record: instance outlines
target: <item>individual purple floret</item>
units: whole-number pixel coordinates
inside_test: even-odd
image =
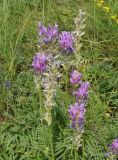
[[[70,115],[71,121],[71,127],[77,130],[78,131],[82,131],[83,130],[84,116],[86,111],[84,107],[84,104],[83,103],[79,104],[77,102],[73,105],[71,105],[68,111]]]
[[[41,36],[45,36],[47,31],[47,28],[44,26],[43,25],[40,21],[39,24],[39,33]]]
[[[47,28],[44,26],[43,25],[40,21],[39,24],[39,36],[41,36],[42,37],[44,42],[47,43],[52,41],[53,39],[58,37],[58,26],[56,22],[53,28],[50,24],[49,24]]]
[[[43,72],[46,68],[46,62],[47,58],[45,54],[36,53],[36,55],[34,57],[32,65],[33,66],[35,71],[39,72]]]
[[[75,91],[75,94],[77,98],[78,99],[82,100],[86,100],[86,99],[88,96],[88,89],[90,85],[89,82],[81,82],[80,85],[80,87],[76,93]]]
[[[72,52],[73,52],[73,47],[74,43],[73,38],[71,33],[69,32],[63,31],[65,32],[62,32],[61,36],[60,34],[60,39],[59,40],[60,46],[63,51]]]
[[[110,146],[110,150],[113,155],[118,155],[118,137],[116,140],[115,138]]]
[[[76,83],[77,85],[80,81],[82,76],[81,72],[80,74],[77,70],[74,70],[71,74],[70,82],[75,85]]]

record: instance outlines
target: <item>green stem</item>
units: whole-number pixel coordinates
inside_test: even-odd
[[[53,141],[53,132],[52,128],[53,130],[52,125],[49,126],[49,131],[50,141],[51,153],[52,155],[51,160],[55,160],[54,152]]]
[[[37,83],[39,84],[39,91],[38,89],[39,94],[39,98],[40,104],[39,103],[40,107],[40,118],[42,114],[42,89],[41,91],[42,87],[41,82],[41,78],[40,76]],[[41,119],[41,124],[42,122],[42,117]]]
[[[66,74],[66,82],[65,87],[66,95],[65,99],[66,97],[65,101],[66,99],[66,106],[68,106],[68,68],[67,67],[65,68]]]
[[[75,152],[75,160],[78,160],[78,153],[76,149]]]
[[[43,0],[43,11],[42,9],[43,13],[43,22],[44,24],[45,16],[45,2],[44,1],[46,0]]]
[[[68,72],[66,68],[66,96],[68,93]]]
[[[41,85],[40,83],[39,92],[40,104],[40,111],[43,111],[41,110],[42,106],[42,94],[41,89]]]

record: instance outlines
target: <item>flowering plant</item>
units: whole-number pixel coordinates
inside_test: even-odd
[[[53,28],[49,23],[48,27],[46,27],[41,23],[43,22],[39,22],[38,30],[39,34],[39,45],[40,50],[34,57],[32,65],[36,74],[36,80],[35,78],[36,85],[39,91],[43,90],[43,96],[45,100],[42,103],[41,99],[42,95],[40,93],[40,108],[42,108],[42,104],[43,104],[45,109],[44,114],[44,118],[48,125],[50,135],[52,135],[52,127],[53,117],[52,112],[55,105],[55,96],[57,92],[56,91],[57,86],[59,85],[57,79],[61,77],[60,71],[60,67],[61,65],[65,68],[66,72],[66,76],[69,70],[72,66],[78,68],[78,62],[80,62],[80,56],[77,55],[82,45],[80,43],[82,35],[84,35],[84,32],[82,31],[84,27],[84,21],[83,16],[86,14],[80,10],[79,14],[79,18],[76,17],[75,22],[76,29],[72,32],[62,31],[62,33],[58,33],[58,26],[56,22]],[[70,127],[75,130],[73,131],[75,132],[73,136],[74,138],[74,143],[77,147],[77,150],[81,145],[81,138],[82,134],[84,131],[84,125],[86,109],[85,107],[88,96],[88,92],[89,84],[88,82],[83,82],[82,79],[82,74],[76,70],[75,70],[71,73],[70,82],[71,84],[78,87],[78,91],[72,93],[76,96],[76,101],[72,106],[71,104],[68,110],[71,122]],[[69,61],[68,56],[74,54],[76,63]],[[50,139],[51,143],[53,143],[53,138]],[[53,148],[52,150],[52,156],[53,154]],[[66,88],[67,86],[67,82],[66,82]],[[78,46],[79,43],[79,48]],[[65,54],[68,53],[70,54]]]
[[[74,70],[71,74],[70,81],[72,84],[73,85],[79,85],[78,91],[74,92],[75,97],[76,95],[76,101],[74,105],[70,105],[68,112],[70,116],[71,122],[70,127],[74,129],[75,131],[74,143],[76,144],[77,148],[80,146],[81,146],[81,138],[82,134],[84,131],[84,123],[86,110],[85,108],[88,96],[88,94],[89,82],[83,82],[81,78],[82,78],[82,74],[80,73],[76,70]]]
[[[107,15],[109,15],[112,20],[117,24],[118,24],[118,15],[113,13],[111,7],[110,7],[107,5],[106,5],[104,0],[97,0],[97,6],[101,8]]]
[[[106,157],[108,157],[108,159],[113,160],[116,158],[118,158],[118,138],[117,138],[115,139],[114,139],[112,143],[110,145],[108,150],[109,150],[107,154],[106,152]]]

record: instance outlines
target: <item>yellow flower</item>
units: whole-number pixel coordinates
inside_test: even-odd
[[[97,4],[98,7],[102,7],[102,4],[100,3]]]
[[[97,4],[98,7],[102,7],[104,2],[103,0],[100,0]]]
[[[110,113],[106,113],[106,117],[110,118],[108,117],[110,117]]]
[[[116,21],[117,25],[118,23],[118,18]]]
[[[111,8],[108,6],[106,6],[104,0],[93,0],[97,2],[97,6],[101,8],[106,14],[110,16],[110,18],[116,22],[118,25],[118,15],[117,14],[111,15]]]
[[[103,4],[104,2],[104,0],[100,0],[100,3]]]
[[[110,17],[114,20],[118,19],[117,18],[117,17],[118,16],[114,15]]]
[[[104,9],[106,13],[109,13],[110,12],[110,8],[106,6],[105,5]]]

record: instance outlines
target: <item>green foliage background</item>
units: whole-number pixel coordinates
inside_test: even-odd
[[[36,0],[2,0],[0,3],[0,78],[0,160],[52,160],[51,148],[50,143],[50,139],[46,125],[47,124],[41,125],[40,120],[39,101],[39,97],[35,87],[31,65],[33,56],[37,50],[38,38],[38,32],[37,25],[39,20],[44,22],[45,24],[58,22],[60,31],[65,30],[72,31],[74,28],[73,18],[77,15],[78,9],[83,8],[86,12],[86,27],[85,31],[86,33],[82,40],[83,46],[81,53],[84,63],[82,70],[85,79],[90,81],[91,85],[86,115],[85,130],[82,141],[82,147],[79,152],[77,159],[86,160],[101,160],[105,159],[105,154],[108,144],[110,144],[114,138],[118,137],[118,94],[117,90],[118,86],[118,25],[113,22],[110,17],[103,12],[100,8],[97,8],[96,3],[92,0]],[[53,112],[54,117],[53,128],[53,153],[56,160],[70,160],[74,159],[74,146],[72,145],[71,138],[73,134],[71,130],[68,126],[69,122],[67,110],[70,103],[71,95],[65,96],[65,93],[59,87],[56,98],[56,105]],[[117,0],[107,0],[106,2],[111,8],[113,12],[118,14],[118,4]],[[8,79],[11,85],[9,89],[5,88],[5,84]]]

